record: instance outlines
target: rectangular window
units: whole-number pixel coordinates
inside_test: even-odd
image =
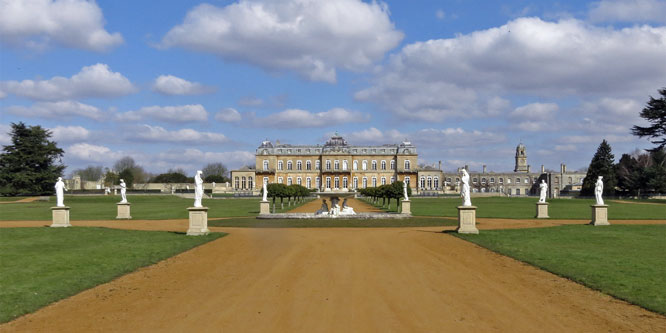
[[[340,179],[339,177],[335,177],[334,180],[334,188],[339,189],[340,187]]]
[[[311,177],[307,177],[306,180],[306,186],[309,190],[310,189],[312,184],[311,183]]]
[[[329,189],[331,188],[331,177],[326,177],[326,188]]]
[[[281,184],[283,183],[283,177],[278,177],[278,183]]]
[[[348,188],[348,179],[347,177],[343,177],[343,188]]]

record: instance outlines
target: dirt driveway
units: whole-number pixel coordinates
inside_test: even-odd
[[[216,231],[229,232],[228,236],[59,302],[0,327],[0,331],[47,332],[97,331],[244,332],[485,332],[491,331],[518,332],[587,332],[666,331],[666,318],[618,300],[506,257],[501,256],[442,232],[443,227],[413,227],[409,228],[298,229],[211,228]],[[168,229],[186,228],[186,221],[175,221],[161,227]],[[158,225],[155,221],[134,224],[140,229],[149,229]],[[127,225],[137,221],[122,221]]]

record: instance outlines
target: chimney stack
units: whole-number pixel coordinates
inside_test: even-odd
[[[545,173],[545,169],[544,165],[541,165],[541,172],[542,174]]]
[[[562,174],[566,173],[566,164],[562,163],[561,166],[561,172]]]
[[[483,172],[481,173],[485,174],[487,170],[487,169],[486,165],[483,165]]]
[[[441,170],[442,170],[442,164],[441,159],[438,164],[438,169]]]

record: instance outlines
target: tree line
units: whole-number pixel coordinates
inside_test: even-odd
[[[376,187],[370,187],[359,189],[359,193],[364,196],[369,197],[373,203],[377,205],[380,198],[382,201],[382,207],[386,207],[391,210],[391,200],[394,199],[396,200],[396,205],[399,209],[401,200],[404,196],[404,186],[402,181],[396,181],[391,184],[387,184]],[[411,188],[408,186],[407,188],[408,196],[411,196]]]
[[[284,209],[284,199],[286,198],[288,201],[288,205],[291,206],[293,197],[294,202],[301,202],[307,197],[315,190],[311,190],[301,185],[296,184],[288,185],[276,183],[272,183],[267,185],[267,197],[272,198],[273,212],[275,212],[275,207],[276,199],[279,198],[280,200],[281,209]]]

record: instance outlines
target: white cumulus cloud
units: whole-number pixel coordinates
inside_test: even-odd
[[[183,23],[172,28],[163,38],[161,47],[181,47],[190,50],[215,54],[226,60],[251,63],[270,71],[293,71],[310,80],[330,82],[336,82],[336,70],[340,68],[355,71],[364,70],[383,57],[386,52],[396,47],[403,37],[403,33],[396,30],[389,17],[389,10],[384,3],[374,1],[369,3],[358,0],[321,1],[311,0],[280,0],[276,1],[242,0],[224,7],[218,7],[208,4],[201,4],[188,12]]]
[[[181,78],[171,75],[161,75],[156,78],[153,84],[153,90],[156,92],[167,95],[193,95],[209,93],[214,91],[214,88],[206,86],[196,82],[191,82]]]
[[[11,133],[11,128],[9,125],[1,124],[0,124],[0,145],[7,145],[11,144],[11,138],[10,131]]]
[[[59,101],[57,102],[37,102],[30,106],[10,106],[6,108],[7,111],[13,114],[26,117],[56,118],[83,117],[101,121],[104,117],[104,112],[97,107],[75,101]]]
[[[105,146],[88,144],[89,143],[78,143],[70,146],[65,149],[65,157],[69,159],[70,158],[80,161],[89,162],[93,162],[109,164],[124,156],[121,152],[116,152]]]
[[[51,129],[52,135],[52,139],[58,143],[63,142],[72,142],[83,141],[90,138],[90,131],[83,127],[79,126],[57,126]]]
[[[215,115],[215,119],[219,121],[226,122],[239,122],[242,120],[242,116],[240,112],[235,109],[231,108],[226,108],[221,110]]]
[[[34,100],[59,100],[98,97],[107,98],[121,96],[133,93],[137,90],[132,83],[124,76],[117,72],[112,72],[107,64],[97,64],[83,67],[80,72],[69,78],[57,76],[47,80],[0,81],[0,89],[6,93]]]
[[[367,122],[370,118],[367,114],[348,110],[341,108],[334,108],[327,111],[314,113],[306,110],[298,109],[289,109],[260,118],[252,116],[251,122],[257,127],[286,128],[299,128],[328,127],[348,123]]]
[[[666,1],[660,0],[605,0],[592,3],[589,14],[590,20],[597,22],[653,22],[666,23]]]
[[[193,144],[191,143],[210,144],[218,143],[216,144],[226,143],[230,141],[225,135],[217,133],[207,132],[202,132],[192,129],[181,129],[171,131],[159,126],[143,125],[141,128],[134,132],[130,136],[131,139],[147,142],[163,142],[184,143]]]
[[[205,122],[208,118],[208,113],[202,105],[198,104],[194,105],[170,106],[153,106],[143,107],[138,110],[122,113],[117,116],[118,120],[125,121],[136,121],[144,119],[155,120],[174,123],[193,122]]]
[[[106,51],[123,43],[123,37],[118,33],[109,33],[104,28],[104,18],[101,10],[95,1],[75,0],[1,0],[0,5],[0,41],[17,46],[39,49],[46,47],[53,43],[63,46],[100,52]]]

